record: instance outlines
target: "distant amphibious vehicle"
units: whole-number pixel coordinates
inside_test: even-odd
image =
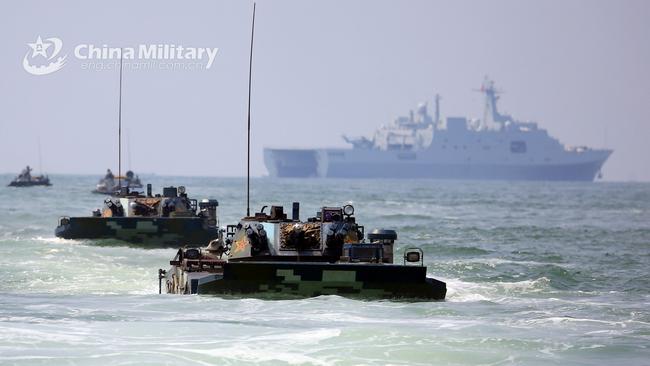
[[[44,175],[32,176],[31,174],[32,170],[28,165],[14,180],[10,182],[8,186],[13,187],[20,187],[43,186],[51,186],[51,184],[48,176]]]
[[[440,117],[438,96],[435,100],[435,116],[429,116],[426,104],[421,104],[415,112],[411,111],[409,116],[397,118],[394,123],[378,128],[373,137],[344,138],[353,148],[307,149],[264,148],[265,164],[270,175],[276,177],[388,178],[419,178],[501,180],[590,181],[600,176],[600,169],[613,151],[606,149],[594,149],[582,146],[573,147],[562,144],[534,122],[521,122],[497,110],[498,93],[492,81],[486,79],[480,91],[485,95],[485,112],[482,120],[469,120],[463,117],[449,117],[444,124]]]
[[[92,192],[95,193],[107,195],[119,195],[121,188],[127,188],[130,190],[144,188],[138,176],[131,170],[127,171],[125,176],[114,176],[110,169],[108,169],[106,174],[98,183]]]
[[[224,235],[202,248],[181,248],[170,263],[172,267],[168,270],[159,270],[160,291],[164,286],[169,294],[202,294],[265,297],[308,297],[334,294],[348,297],[397,299],[442,300],[446,294],[446,283],[426,276],[427,269],[423,264],[423,251],[417,248],[407,248],[404,252],[404,264],[393,264],[393,249],[397,234],[392,230],[374,230],[365,236],[364,227],[356,223],[352,205],[340,207],[323,207],[317,215],[303,222],[299,218],[299,203],[293,203],[292,218],[287,218],[282,206],[272,206],[268,214],[264,213],[265,208],[251,217],[245,217],[236,225],[228,225]]]
[[[61,217],[55,232],[56,237],[68,239],[116,239],[135,244],[143,244],[150,247],[177,247],[181,245],[202,245],[218,237],[219,233],[217,218],[218,201],[211,199],[205,199],[198,203],[196,199],[189,199],[183,187],[165,187],[162,194],[151,195],[151,185],[147,184],[147,195],[131,192],[123,186],[123,194],[106,198],[102,209],[96,209],[90,217]]]

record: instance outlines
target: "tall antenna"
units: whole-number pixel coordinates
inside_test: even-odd
[[[41,149],[40,136],[39,136],[37,141],[38,145],[38,156],[39,170],[41,175],[43,174],[42,163],[42,156]]]
[[[250,218],[250,144],[251,106],[251,96],[252,74],[253,47],[254,33],[255,11],[256,7],[256,3],[254,3],[252,20],[251,39],[250,47],[249,70],[248,97],[248,118],[247,141],[247,207],[246,216]]]
[[[131,154],[130,135],[130,131],[127,127],[126,133],[127,141],[127,160],[128,158],[127,164],[128,162],[127,170],[131,170],[132,169],[131,158]]]
[[[122,109],[121,111],[122,103],[122,78],[123,50],[124,49],[120,48],[120,62],[119,85],[119,101],[118,124],[118,187],[121,193],[122,188],[121,183],[121,123]]]

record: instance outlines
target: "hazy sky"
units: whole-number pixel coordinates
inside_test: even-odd
[[[482,96],[474,91],[488,74],[504,92],[499,108],[521,120],[534,120],[565,144],[615,149],[603,170],[607,180],[650,180],[650,110],[650,1],[278,1],[266,0],[257,2],[252,115],[253,130],[252,171],[255,176],[267,174],[262,159],[262,146],[286,147],[345,146],[341,134],[371,135],[375,128],[405,114],[420,101],[432,101],[436,92],[442,95],[442,116],[482,117]],[[108,166],[116,170],[118,71],[82,70],[84,60],[75,59],[74,48],[80,44],[136,47],[140,44],[173,44],[188,47],[219,47],[213,66],[207,70],[124,70],[123,127],[130,140],[132,167],[135,171],[161,174],[239,176],[245,174],[245,136],[248,54],[252,2],[240,1],[167,2],[153,1],[13,1],[0,2],[0,88],[0,172],[17,173],[25,164],[38,165],[37,140],[41,140],[44,169],[52,173],[103,173]],[[36,77],[23,70],[23,59],[38,36],[63,40],[62,54],[68,54],[64,68],[51,74]],[[124,166],[128,165],[125,137]]]

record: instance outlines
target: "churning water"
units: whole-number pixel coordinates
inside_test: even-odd
[[[332,364],[567,365],[650,365],[650,185],[630,183],[545,183],[341,180],[252,180],[252,209],[267,204],[290,206],[292,201],[301,201],[301,216],[313,215],[320,205],[354,204],[358,221],[368,229],[378,227],[397,229],[399,237],[396,259],[407,245],[423,247],[429,275],[447,282],[448,294],[445,302],[360,301],[331,296],[299,300],[269,300],[187,296],[157,295],[157,269],[167,267],[176,250],[127,247],[114,242],[70,241],[53,237],[59,215],[87,215],[101,204],[104,197],[90,193],[97,177],[56,175],[51,188],[0,188],[0,364],[92,365],[99,364],[139,365],[152,364]],[[186,185],[192,198],[218,198],[221,224],[235,223],[245,211],[244,179],[165,177],[142,177],[159,191],[162,185]],[[8,184],[11,176],[0,176]]]

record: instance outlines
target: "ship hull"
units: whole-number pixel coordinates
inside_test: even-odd
[[[593,181],[601,166],[598,162],[558,165],[491,165],[487,164],[479,165],[439,164],[367,164],[363,166],[352,166],[348,164],[334,164],[329,167],[327,177],[332,178],[405,178],[479,180],[520,180],[543,181]]]
[[[176,247],[186,245],[205,245],[218,237],[218,229],[214,227],[208,227],[202,218],[148,217],[66,217],[60,219],[60,223],[55,230],[55,236],[66,239],[113,239],[149,247]]]
[[[317,169],[323,164],[319,162],[319,154],[317,150],[311,149],[264,149],[264,156],[265,164],[271,176],[280,177],[294,177],[305,178],[322,176]]]
[[[487,161],[473,161],[454,159],[429,158],[426,153],[402,152],[380,152],[337,149],[289,150],[265,149],[265,163],[271,176],[301,178],[313,177],[326,178],[405,178],[479,180],[520,180],[543,181],[594,181],[611,152],[607,150],[590,151],[585,154],[556,159],[557,163],[535,163],[520,161],[505,163],[494,163]]]

